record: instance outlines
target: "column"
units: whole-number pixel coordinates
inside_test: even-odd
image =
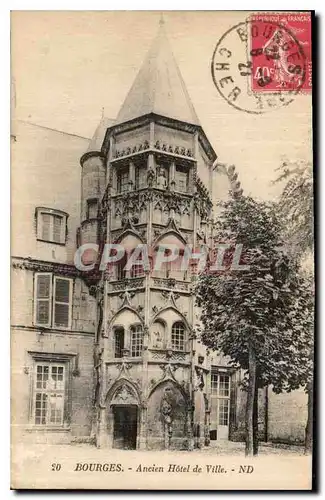
[[[150,150],[154,148],[154,122],[150,122],[149,143]]]
[[[205,416],[204,433],[204,446],[209,446],[210,444],[210,410],[206,410],[205,412]]]
[[[193,425],[193,407],[192,403],[191,403],[188,409],[187,414],[187,429],[188,445],[188,449],[189,451],[193,451],[194,447]]]
[[[98,426],[96,442],[96,445],[99,449],[108,445],[108,435],[105,423],[106,407],[99,405],[98,422]]]
[[[176,186],[176,182],[175,178],[176,174],[176,168],[174,159],[171,163],[169,170],[169,184],[171,191],[174,191]]]
[[[140,419],[139,417],[140,425],[140,431],[138,439],[138,448],[141,449],[146,449],[147,447],[146,431],[147,427],[147,405],[148,404],[144,403],[139,407],[140,415]]]
[[[130,190],[136,189],[135,188],[135,168],[134,163],[130,161],[129,164],[129,176]]]

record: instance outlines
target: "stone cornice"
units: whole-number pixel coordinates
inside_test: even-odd
[[[202,127],[199,125],[183,122],[175,119],[153,113],[150,113],[133,119],[123,123],[113,125],[107,129],[103,143],[102,151],[102,155],[106,156],[108,151],[109,137],[115,135],[138,128],[142,126],[147,125],[152,121],[158,124],[177,130],[193,133],[197,131],[199,134],[199,140],[211,162],[213,162],[218,158]]]
[[[82,273],[73,265],[66,264],[39,260],[28,257],[26,258],[13,256],[11,259],[11,264],[14,269],[21,269],[28,270],[36,272],[51,272],[59,274],[70,277],[81,277]]]

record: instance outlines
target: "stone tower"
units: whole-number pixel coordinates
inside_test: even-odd
[[[101,122],[88,151],[82,158],[82,219],[79,237],[79,244],[95,242],[101,249],[105,242],[123,245],[126,253],[117,264],[100,273],[90,273],[87,279],[98,305],[97,326],[94,359],[94,421],[93,430],[98,446],[151,449],[190,449],[209,440],[208,363],[205,351],[196,341],[194,331],[196,320],[194,298],[192,293],[193,267],[181,271],[179,261],[166,263],[157,271],[153,267],[158,249],[172,244],[177,246],[181,257],[187,244],[196,249],[207,242],[207,234],[212,206],[211,196],[212,168],[216,155],[199,122],[165,33],[162,24],[158,33],[114,123]],[[145,244],[148,249],[150,270],[136,263],[129,271],[125,269],[126,262],[138,244]]]

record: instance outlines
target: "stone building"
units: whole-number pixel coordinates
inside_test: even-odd
[[[161,449],[189,449],[209,445],[211,440],[240,440],[243,436],[245,394],[239,388],[241,374],[228,367],[223,356],[208,353],[194,335],[199,318],[192,290],[194,269],[182,270],[177,262],[166,263],[157,271],[152,265],[161,246],[176,245],[182,257],[185,246],[209,245],[214,202],[226,196],[230,189],[240,191],[240,186],[233,168],[215,168],[217,155],[201,127],[162,26],[115,120],[102,119],[91,140],[17,121],[12,134],[13,178],[12,341],[13,435],[34,441],[60,442],[89,441],[101,447]],[[306,414],[306,402],[303,394],[290,399],[264,391],[260,395],[260,433],[264,439],[302,440]],[[87,244],[98,245],[100,253],[106,243],[121,244],[127,251],[119,263],[101,271],[96,263],[94,269],[82,271],[74,265],[75,251]],[[137,264],[126,270],[126,262],[138,245],[148,245],[150,268]],[[302,417],[297,422],[297,410]]]

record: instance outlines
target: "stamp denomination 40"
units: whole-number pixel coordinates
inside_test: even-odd
[[[251,113],[260,114],[289,104],[302,89],[306,89],[306,77],[308,65],[308,59],[302,45],[296,36],[287,26],[274,21],[272,17],[255,16],[229,29],[219,40],[214,51],[211,64],[211,70],[214,83],[221,96],[234,108]]]
[[[250,17],[252,28],[250,34],[250,53],[252,57],[252,90],[256,92],[274,92],[294,90],[299,87],[301,91],[311,91],[312,85],[311,40],[311,18],[310,13],[301,13],[282,13],[278,15],[273,13],[257,14]],[[304,79],[304,64],[306,68],[306,74]],[[278,24],[277,28],[274,22]],[[300,51],[297,40],[300,46]]]

